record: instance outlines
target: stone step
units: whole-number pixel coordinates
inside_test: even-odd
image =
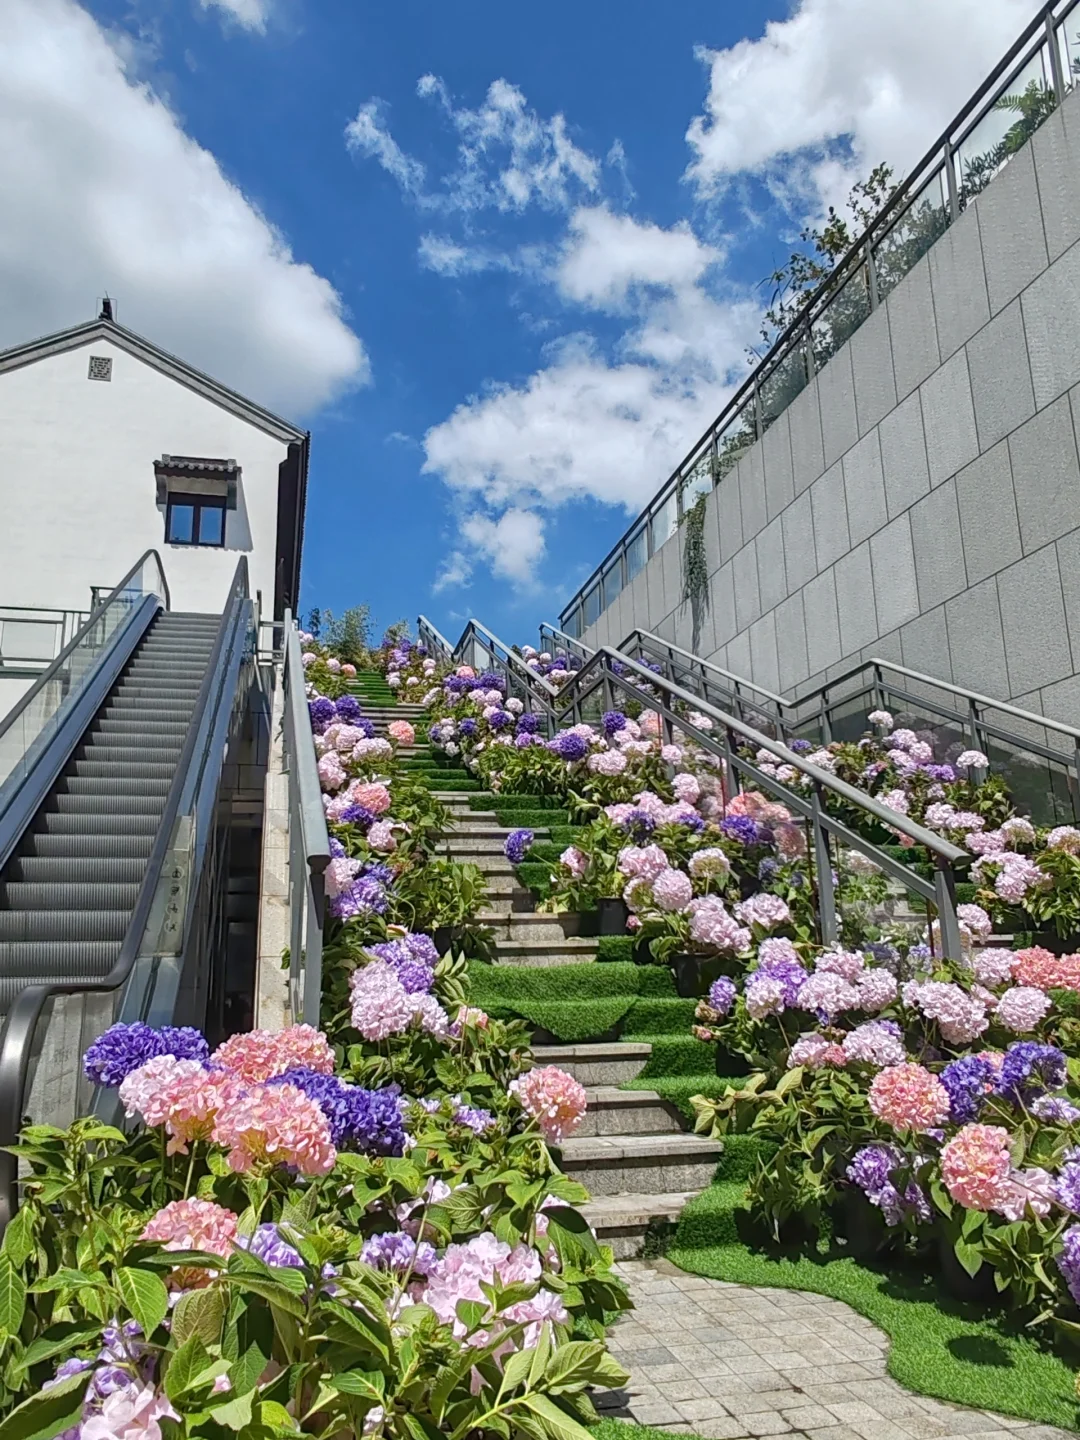
[[[469,856],[495,856],[502,855],[508,830],[501,830],[488,837],[478,836],[467,833],[458,835],[449,831],[440,844],[440,852],[451,854],[458,858]]]
[[[655,1092],[647,1090],[625,1090],[609,1085],[587,1086],[588,1108],[581,1127],[575,1132],[574,1139],[618,1135],[627,1136],[683,1133],[685,1127],[680,1111]]]
[[[498,940],[506,942],[542,942],[549,945],[560,945],[569,937],[580,938],[576,932],[580,920],[577,914],[544,914],[523,911],[511,912],[489,910],[476,916],[477,921],[493,929]]]
[[[533,1047],[533,1057],[538,1066],[551,1064],[565,1070],[585,1086],[618,1086],[638,1077],[652,1054],[652,1046],[649,1042],[611,1041],[550,1045],[537,1045]]]
[[[446,839],[479,840],[497,840],[502,844],[507,836],[519,827],[501,825],[492,817],[491,821],[482,818],[477,822],[455,817],[452,830],[448,829],[445,833]],[[534,829],[533,834],[536,841],[546,840],[551,832],[544,829]]]
[[[469,799],[474,796],[482,796],[489,800],[493,798],[489,792],[484,792],[479,790],[471,792],[451,791],[440,791],[433,788],[432,793],[435,798],[452,809],[466,811],[470,809]]]
[[[561,1169],[569,1176],[586,1186],[592,1196],[673,1192],[701,1189],[710,1184],[723,1151],[722,1142],[682,1132],[667,1134],[613,1135],[565,1139],[559,1147]]]
[[[613,1196],[601,1196],[582,1205],[581,1212],[594,1231],[600,1243],[612,1247],[616,1261],[638,1257],[643,1253],[647,1234],[650,1229],[674,1226],[684,1206],[700,1192],[698,1190],[656,1193],[631,1193]]]
[[[495,940],[495,960],[498,964],[537,968],[586,963],[595,960],[598,944],[597,939],[572,936],[548,940]]]

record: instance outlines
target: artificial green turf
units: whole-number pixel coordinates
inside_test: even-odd
[[[558,810],[562,814],[562,806],[557,797],[522,794],[518,795],[499,793],[492,803],[501,811],[537,810]],[[477,802],[471,805],[473,809],[490,808]]]
[[[933,1268],[873,1269],[833,1251],[780,1253],[748,1246],[742,1239],[738,1216],[744,1212],[745,1180],[757,1155],[752,1136],[728,1136],[719,1179],[684,1209],[668,1257],[685,1271],[724,1281],[811,1291],[844,1301],[882,1328],[891,1337],[888,1371],[909,1389],[952,1402],[1076,1429],[1079,1415],[1074,1370],[1064,1358],[1044,1348],[1002,1314],[987,1313],[985,1306],[955,1301],[944,1295]]]
[[[567,811],[547,810],[506,809],[497,803],[495,808],[497,824],[519,828],[546,829],[565,826],[568,820]]]
[[[643,1090],[657,1093],[662,1098],[678,1108],[690,1129],[696,1116],[690,1099],[698,1094],[718,1099],[729,1087],[740,1084],[737,1078],[719,1077],[712,1073],[680,1076],[650,1076],[627,1082],[621,1088],[629,1090]]]
[[[610,1419],[604,1419],[590,1427],[590,1433],[598,1440],[670,1440],[671,1431],[641,1426],[625,1421]]]
[[[597,960],[606,962],[633,961],[636,942],[631,936],[601,936],[598,941]],[[670,980],[670,973],[666,970],[656,966],[653,973],[665,976]],[[651,993],[662,993],[662,991],[652,991]]]

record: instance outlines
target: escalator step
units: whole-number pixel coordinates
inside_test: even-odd
[[[127,825],[105,832],[99,817],[94,817],[98,822],[85,831],[63,830],[54,831],[34,830],[20,843],[20,854],[46,859],[98,860],[136,859],[144,866],[152,848],[157,831],[157,824],[135,832]],[[53,820],[73,818],[52,816]]]
[[[97,911],[130,911],[138,900],[139,883],[122,884],[63,880],[43,883],[38,882],[8,881],[0,882],[0,912],[35,911],[48,910],[57,912],[71,910],[86,912]]]
[[[68,941],[122,941],[131,914],[129,908],[124,910],[0,911],[0,941],[28,941],[45,940]]]
[[[98,776],[74,775],[63,776],[58,780],[55,793],[60,796],[114,799],[123,798],[127,809],[127,802],[134,798],[147,801],[157,798],[163,803],[169,792],[170,778],[148,778],[135,775],[132,770],[117,766],[112,768],[114,773]]]
[[[114,836],[155,836],[160,822],[160,809],[153,814],[61,813],[54,811],[40,812],[34,823],[35,831],[57,837],[65,836],[99,837],[102,843],[100,853],[106,853],[105,841]]]
[[[44,856],[28,854],[14,856],[4,871],[7,880],[37,884],[84,883],[140,886],[146,874],[146,857],[117,858],[82,856]]]

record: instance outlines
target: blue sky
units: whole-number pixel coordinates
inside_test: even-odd
[[[750,0],[742,5],[551,0],[544,7],[316,0],[11,0],[16,65],[0,81],[0,139],[22,159],[0,159],[0,187],[23,198],[17,235],[0,254],[1,342],[79,321],[105,286],[118,297],[119,319],[313,429],[303,602],[336,609],[366,599],[381,623],[424,610],[452,638],[470,613],[517,639],[555,615],[742,378],[761,305],[758,283],[784,256],[796,232],[880,158],[901,168],[916,158],[1029,16],[1028,0]],[[46,176],[112,199],[108,219],[65,238],[63,206]]]

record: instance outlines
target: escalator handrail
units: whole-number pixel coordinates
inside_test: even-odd
[[[198,696],[133,913],[114,965],[105,977],[91,981],[70,980],[26,986],[16,997],[0,1032],[0,1147],[16,1143],[22,1125],[26,1083],[36,1025],[46,1002],[54,996],[114,992],[125,984],[137,960],[188,781],[199,739],[206,727],[212,694],[219,692],[214,711],[221,705],[221,673],[233,650],[248,594],[248,569],[246,556],[240,557]],[[17,1206],[17,1165],[12,1155],[0,1151],[0,1232],[13,1215]]]
[[[122,593],[131,579],[151,557],[156,561],[164,595],[164,607],[166,611],[171,610],[171,597],[161,557],[156,549],[151,548],[146,551],[113,590],[90,614],[85,623],[8,714],[0,719],[0,740],[38,693],[56,677],[65,661],[82,642],[117,596]]]

